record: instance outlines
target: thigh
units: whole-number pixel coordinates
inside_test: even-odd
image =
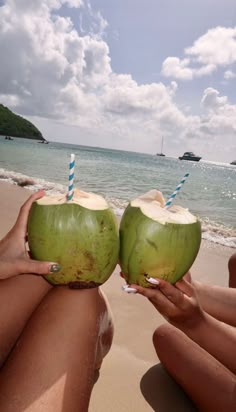
[[[0,376],[0,403],[2,412],[13,412],[17,411],[38,412],[47,410],[47,412],[83,412],[87,411],[94,380],[99,340],[106,330],[111,327],[111,320],[108,315],[107,304],[98,289],[80,290],[73,290],[63,287],[58,287],[51,290],[43,300],[27,324],[18,342],[1,371]]]
[[[223,365],[189,338],[182,332],[166,323],[156,330],[153,337],[154,344],[158,357],[170,374],[185,391],[194,402],[201,412],[220,412],[224,411],[233,412],[236,410],[236,376]]]
[[[21,333],[27,321],[44,296],[47,294],[51,287],[44,279],[39,276],[29,275],[19,275],[19,276],[5,280],[0,281],[0,367],[1,367]]]
[[[234,253],[230,258],[228,262],[229,276],[229,287],[236,288],[236,253]]]

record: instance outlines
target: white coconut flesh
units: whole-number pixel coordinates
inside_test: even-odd
[[[165,203],[165,200],[161,192],[155,190],[151,190],[145,194],[135,199],[130,203],[132,207],[140,208],[141,212],[146,216],[164,225],[168,223],[177,224],[191,224],[196,222],[197,218],[189,212],[189,210],[177,205],[173,205],[167,208],[164,207]]]
[[[39,205],[51,206],[49,205],[77,204],[87,209],[94,210],[105,210],[109,208],[109,206],[105,199],[101,196],[93,193],[89,193],[81,191],[75,188],[73,196],[73,199],[68,201],[67,196],[65,195],[57,195],[45,196],[40,199],[36,200]]]

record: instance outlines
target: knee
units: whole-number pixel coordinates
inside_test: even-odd
[[[230,258],[228,262],[229,278],[229,286],[235,288],[236,286],[236,253],[230,257]]]
[[[235,274],[236,277],[236,253],[234,254],[230,257],[230,258],[228,262],[228,266],[230,274]]]
[[[174,344],[178,334],[181,333],[180,331],[173,326],[167,323],[163,324],[154,331],[153,338],[153,343],[158,356],[161,360],[162,354],[164,352],[166,352],[167,348],[169,348]]]

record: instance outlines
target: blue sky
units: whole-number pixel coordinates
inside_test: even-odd
[[[164,139],[166,155],[177,156],[187,149],[198,153],[205,159],[228,162],[236,157],[236,4],[233,0],[218,1],[156,0],[109,0],[36,0],[32,2],[25,0],[0,0],[0,52],[2,56],[0,70],[0,101],[31,120],[40,128],[47,139],[52,140],[152,153],[159,151],[162,135]]]
[[[92,0],[91,3],[95,10],[99,10],[108,22],[107,35],[106,39],[109,46],[113,69],[120,73],[132,73],[134,79],[140,83],[156,81],[162,80],[160,74],[162,62],[169,56],[182,56],[184,48],[190,46],[195,40],[206,32],[210,28],[218,26],[233,27],[236,22],[236,4],[234,0],[227,1],[205,0],[194,1],[184,0],[178,0],[178,2],[171,0],[164,0],[160,1],[154,0],[141,1],[131,0],[110,1],[102,0]]]
[[[220,26],[233,28],[236,24],[236,2],[232,0],[201,0],[197,1],[181,0],[164,0],[160,1],[154,0],[141,1],[129,0],[112,1],[100,0],[92,0],[91,3],[95,10],[99,10],[108,22],[107,35],[106,39],[110,49],[112,69],[118,73],[132,73],[132,77],[140,84],[153,82],[166,81],[161,74],[162,62],[169,56],[183,56],[183,50],[187,47],[191,46],[194,41],[205,33],[210,28]],[[190,88],[188,84],[179,84],[179,101],[191,103],[199,111],[199,99],[203,90],[207,87],[217,87],[222,93],[226,92],[232,102],[236,103],[236,94],[229,83],[222,84],[222,71],[209,78],[202,78],[194,81]]]

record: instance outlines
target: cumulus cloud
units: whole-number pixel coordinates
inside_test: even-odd
[[[217,27],[207,31],[206,33],[196,40],[192,46],[185,49],[184,52],[185,56],[182,60],[176,57],[169,57],[163,62],[162,69],[162,74],[167,77],[170,77],[182,80],[191,80],[196,77],[200,77],[212,74],[215,71],[220,67],[229,66],[236,62],[236,28]],[[230,79],[230,75],[231,71],[228,71],[225,78]]]
[[[109,52],[109,48],[102,35],[107,23],[99,13],[94,13],[86,0],[37,0],[30,2],[23,0],[7,0],[0,10],[0,55],[5,57],[1,59],[0,72],[0,102],[14,108],[18,113],[28,116],[36,116],[40,125],[40,118],[57,125],[54,130],[59,131],[58,122],[63,123],[62,131],[66,125],[74,126],[81,131],[80,140],[76,137],[69,141],[74,143],[89,142],[95,144],[144,151],[157,151],[158,136],[164,136],[170,153],[179,150],[181,143],[186,150],[194,150],[195,145],[201,153],[207,140],[213,142],[225,128],[228,134],[224,139],[223,146],[227,140],[229,148],[235,143],[235,130],[236,108],[215,89],[209,88],[205,90],[201,102],[202,116],[194,115],[179,108],[175,101],[178,88],[177,82],[173,81],[167,86],[162,83],[138,84],[130,74],[117,74],[112,69]],[[190,68],[191,59],[168,58],[163,66],[166,75],[187,80],[215,70],[216,62],[206,62],[194,70]],[[93,24],[87,32],[76,29],[71,19],[60,14],[60,9],[63,5],[80,9],[92,16]],[[53,139],[49,133],[48,138]]]
[[[185,59],[181,60],[179,58],[175,57],[169,57],[163,62],[162,69],[162,74],[167,77],[171,77],[182,80],[192,80],[193,76],[193,70],[187,66],[189,66],[189,59]]]
[[[188,55],[195,57],[198,62],[206,65],[211,64],[218,65],[228,65],[234,63],[236,60],[236,28],[217,27],[207,31],[207,33],[202,36],[194,42],[193,46],[186,49],[185,52]]]
[[[224,79],[228,80],[231,79],[236,78],[236,73],[231,70],[226,70],[228,71],[225,71],[224,75]]]
[[[210,110],[214,110],[217,108],[224,106],[228,103],[228,99],[227,96],[220,96],[220,93],[215,89],[210,87],[206,89],[205,88],[201,102],[202,107],[204,107]]]
[[[219,92],[212,88],[207,88],[204,92],[203,96],[201,101],[202,107],[206,109],[206,114],[202,117],[200,130],[204,133],[205,136],[211,136],[213,135],[216,142],[218,141],[218,148],[222,142],[229,152],[236,146],[236,105],[231,105],[226,96],[220,96]],[[228,148],[228,143],[230,145]]]
[[[19,110],[30,115],[35,114],[48,117],[58,116],[57,106],[65,99],[69,106],[74,105],[74,110],[78,109],[83,111],[83,102],[87,108],[86,96],[90,102],[89,93],[96,91],[106,82],[111,72],[110,61],[107,44],[95,36],[79,36],[70,19],[55,14],[55,9],[60,7],[64,3],[74,7],[80,7],[84,3],[80,1],[52,0],[31,2],[31,7],[28,7],[28,3],[21,0],[8,0],[4,6],[0,8],[0,47],[1,55],[5,57],[0,66],[1,74],[1,94],[7,95],[16,94],[19,99]],[[65,110],[61,112],[61,116],[65,115],[68,107],[65,103]],[[68,104],[71,96],[71,104]]]
[[[99,27],[96,32],[79,34],[69,17],[63,17],[55,12],[64,4],[75,7],[85,8],[94,19],[96,15],[89,4],[81,1],[63,0],[37,0],[28,6],[26,0],[8,0],[0,10],[0,53],[5,56],[0,67],[0,100],[7,103],[17,111],[25,115],[49,118],[82,127],[91,133],[105,135],[112,131],[120,136],[126,136],[127,141],[135,135],[138,140],[142,140],[146,129],[151,140],[156,138],[160,129],[165,128],[167,134],[171,135],[172,127],[181,129],[181,125],[184,120],[184,116],[173,101],[177,88],[177,82],[172,82],[167,86],[161,83],[138,85],[129,74],[117,74],[112,71],[108,46],[101,36],[101,31]],[[105,24],[101,16],[97,13],[97,22],[104,30]]]
[[[212,64],[209,64],[205,66],[202,66],[198,68],[191,67],[189,66],[190,62],[190,59],[186,58],[182,60],[176,57],[169,57],[163,62],[162,69],[162,74],[166,77],[170,77],[175,78],[179,80],[191,80],[195,77],[201,77],[205,75],[208,75],[212,73],[216,70],[216,66]]]

